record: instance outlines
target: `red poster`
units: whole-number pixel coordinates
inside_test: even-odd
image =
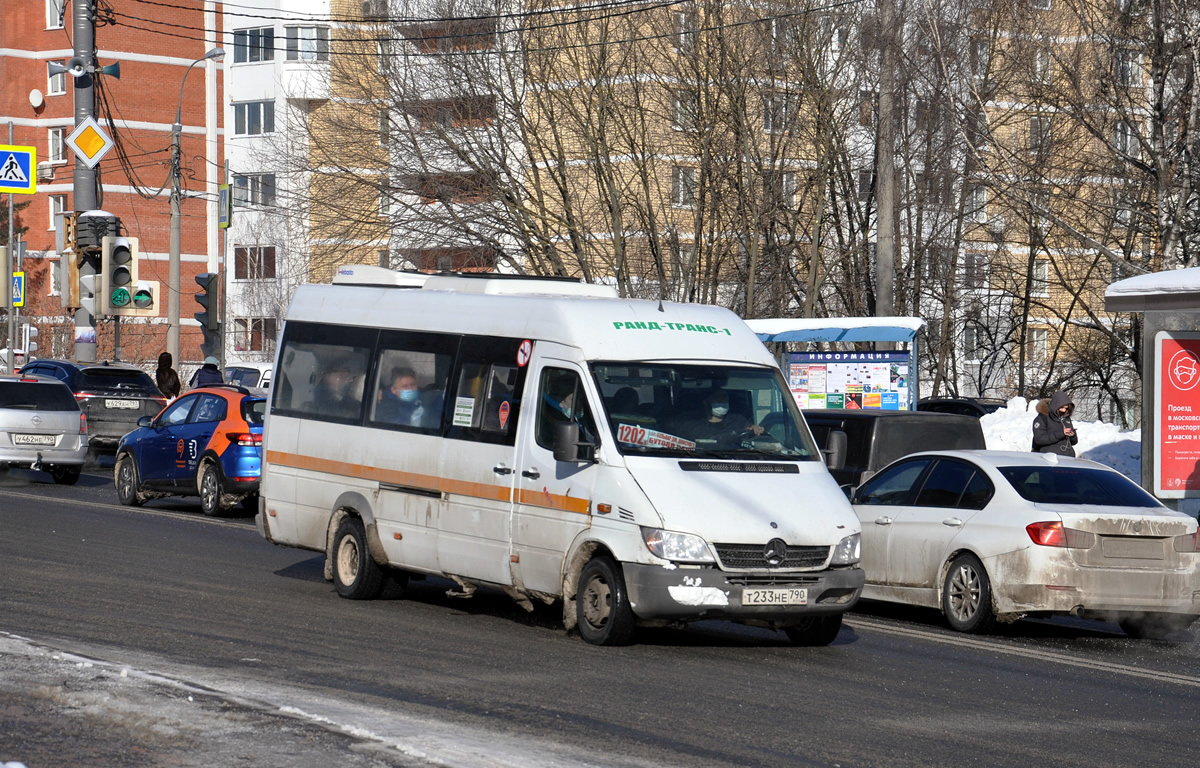
[[[1164,498],[1200,497],[1200,333],[1161,332],[1156,335],[1157,367],[1155,409],[1155,495]]]

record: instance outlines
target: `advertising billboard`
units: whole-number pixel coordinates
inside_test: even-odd
[[[912,358],[911,352],[897,351],[878,352],[842,352],[788,353],[786,373],[792,391],[800,408],[855,408],[893,410],[907,410],[911,408]]]
[[[1161,498],[1200,498],[1200,333],[1160,331],[1155,337],[1156,392],[1154,418],[1154,494]]]

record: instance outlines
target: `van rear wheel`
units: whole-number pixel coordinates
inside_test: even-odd
[[[617,564],[609,557],[597,557],[588,562],[580,574],[575,597],[577,624],[582,638],[588,643],[598,645],[625,645],[632,639],[635,622],[622,574]]]
[[[367,546],[365,530],[359,518],[347,517],[339,525],[335,534],[333,550],[333,580],[338,594],[345,598],[359,600],[369,600],[378,597],[384,585],[384,571],[372,559]]]

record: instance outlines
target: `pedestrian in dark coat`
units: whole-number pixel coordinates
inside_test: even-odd
[[[173,359],[171,354],[163,351],[158,358],[158,366],[156,372],[156,383],[161,392],[168,400],[173,399],[181,393],[181,382],[178,374],[173,367]]]
[[[1061,391],[1056,393],[1048,400],[1042,399],[1036,407],[1037,415],[1033,423],[1033,438],[1031,450],[1035,452],[1053,453],[1058,455],[1075,456],[1074,446],[1079,439],[1071,421],[1074,405],[1069,393]]]

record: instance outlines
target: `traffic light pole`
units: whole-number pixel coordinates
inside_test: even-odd
[[[75,124],[78,125],[88,118],[94,117],[94,90],[92,69],[94,64],[95,35],[93,14],[94,0],[77,0],[73,4],[73,21],[74,55],[86,61],[88,65],[83,73],[73,78],[74,90]],[[73,207],[75,211],[92,211],[98,207],[95,170],[87,165],[82,158],[76,157],[73,175]],[[97,334],[95,321],[85,308],[75,310],[74,355],[78,362],[90,363],[97,361]],[[81,260],[79,274],[81,278],[96,275],[96,264],[89,258]],[[79,254],[73,253],[69,258],[79,258]]]

